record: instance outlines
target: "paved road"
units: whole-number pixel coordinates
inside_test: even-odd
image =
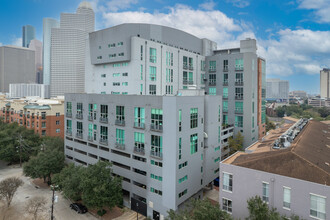
[[[5,220],[19,220],[32,219],[25,213],[24,209],[26,202],[30,199],[35,196],[44,196],[47,200],[47,210],[44,215],[45,219],[50,219],[50,208],[51,204],[52,192],[50,189],[38,189],[31,183],[31,179],[22,175],[22,168],[19,168],[19,166],[12,166],[8,167],[4,162],[0,161],[0,181],[8,177],[16,176],[21,178],[25,184],[18,189],[12,202],[11,207],[7,210],[4,204],[0,202],[0,219],[3,219],[3,215],[6,215]],[[70,202],[64,198],[60,193],[57,193],[58,197],[58,203],[55,204],[54,211],[54,215],[56,220],[91,220],[98,219],[88,213],[86,214],[78,214],[72,210],[71,210],[69,206]]]

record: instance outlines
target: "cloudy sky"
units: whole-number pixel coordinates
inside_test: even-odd
[[[217,0],[208,0],[204,1],[188,0],[169,1],[163,0],[90,0],[96,13],[96,30],[127,22],[140,22],[164,25],[183,30],[202,38],[208,38],[217,42],[219,48],[237,47],[240,40],[249,37],[256,38],[258,42],[258,54],[267,59],[267,77],[284,79],[290,81],[290,90],[304,90],[310,93],[319,93],[319,72],[321,68],[330,68],[330,0]],[[0,15],[0,45],[14,44],[21,45],[21,30],[23,25],[30,24],[36,27],[38,40],[42,40],[42,18],[47,17],[59,18],[61,12],[74,12],[79,4],[80,0],[1,0]]]

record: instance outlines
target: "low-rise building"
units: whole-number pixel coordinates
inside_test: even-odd
[[[41,84],[31,84],[22,83],[18,84],[10,84],[9,87],[9,97],[12,98],[19,98],[33,96],[38,96],[42,98],[50,98],[49,89],[49,85]]]
[[[64,138],[64,98],[59,97],[52,99],[42,99],[38,97],[28,97],[24,99],[0,99],[0,117],[4,122],[9,123],[17,122],[18,124],[27,128],[32,129],[37,133],[42,136],[48,136],[59,137]]]
[[[231,214],[235,218],[239,218],[243,219],[249,216],[249,212],[247,208],[247,200],[257,195],[271,207],[275,207],[281,215],[285,215],[289,217],[293,214],[297,215],[305,219],[329,219],[330,211],[329,199],[330,197],[330,168],[329,161],[330,155],[329,140],[328,135],[330,130],[328,125],[317,121],[310,121],[297,137],[289,148],[278,150],[271,149],[250,153],[239,152],[233,155],[220,163],[220,184],[219,201],[221,208]]]
[[[330,99],[318,98],[309,98],[308,101],[308,105],[312,106],[313,107],[330,107]]]
[[[85,166],[95,163],[99,160],[109,161],[113,164],[112,168],[115,175],[123,177],[122,185],[124,198],[124,205],[147,216],[152,216],[156,219],[162,219],[166,216],[169,209],[178,210],[191,197],[203,198],[203,187],[210,183],[219,176],[219,169],[218,164],[223,154],[227,154],[228,149],[227,144],[229,137],[233,135],[233,127],[229,126],[222,130],[222,96],[204,96],[204,90],[180,91],[181,96],[121,95],[99,94],[66,94],[65,100],[66,110],[66,124],[65,153],[66,161]]]

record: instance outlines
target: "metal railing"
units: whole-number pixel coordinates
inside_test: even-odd
[[[108,139],[102,139],[102,137],[99,141],[99,143],[104,145],[108,145]]]
[[[216,67],[209,67],[209,72],[216,72]]]
[[[66,130],[66,135],[68,136],[72,136],[72,131],[70,130]]]
[[[163,125],[159,125],[151,124],[150,127],[151,130],[156,131],[163,131]]]
[[[209,80],[209,86],[215,86],[216,84],[216,80]]]
[[[235,95],[235,100],[243,100],[243,94],[239,95]]]
[[[163,156],[162,152],[150,151],[150,156],[155,157],[161,159],[163,158]]]
[[[76,136],[78,138],[83,139],[83,133],[78,133],[77,131]]]
[[[226,80],[223,82],[223,86],[228,86],[228,80]]]
[[[125,120],[121,120],[117,119],[115,121],[115,125],[124,126],[125,124]]]
[[[139,148],[135,146],[134,149],[134,153],[143,154],[144,156],[145,152],[145,149],[143,148]]]
[[[236,82],[235,80],[235,85],[238,86],[243,86],[244,85],[243,81],[239,80],[237,80]]]
[[[83,114],[81,113],[77,113],[76,116],[77,119],[83,119]]]
[[[122,150],[125,150],[125,144],[117,143],[116,141],[115,146],[115,148]]]
[[[93,121],[93,116],[91,115],[89,115],[88,118],[89,121]]]
[[[183,84],[186,85],[192,85],[195,83],[191,80],[189,80],[183,79]]]
[[[100,122],[103,123],[108,123],[108,118],[106,117],[100,117]]]
[[[223,69],[224,72],[227,72],[228,70],[228,66],[224,66]]]
[[[136,128],[144,129],[145,128],[145,124],[144,123],[134,122],[134,123],[133,127]]]
[[[235,113],[239,114],[243,114],[243,109],[241,108],[235,108]]]
[[[194,69],[192,64],[189,64],[189,70],[193,70]]]
[[[93,141],[93,136],[88,135],[88,141]]]

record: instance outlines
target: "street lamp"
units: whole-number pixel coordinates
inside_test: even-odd
[[[51,214],[51,220],[54,220],[53,209],[54,211],[54,202],[57,202],[57,196],[55,196],[55,191],[58,187],[58,185],[51,185],[51,190],[53,191],[52,198]]]

